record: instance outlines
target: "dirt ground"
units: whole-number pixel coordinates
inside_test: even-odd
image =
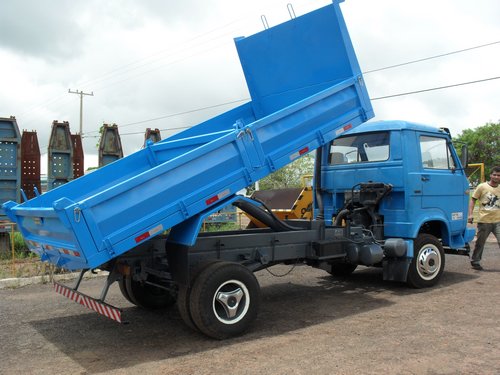
[[[277,278],[262,270],[257,274],[262,290],[262,306],[257,320],[248,333],[241,337],[224,341],[215,341],[192,331],[183,325],[176,308],[160,311],[145,311],[128,304],[114,284],[108,302],[124,308],[124,316],[131,323],[120,325],[74,303],[55,293],[49,285],[37,285],[11,290],[0,290],[0,374],[295,374],[500,374],[500,250],[495,242],[488,242],[483,263],[485,271],[473,271],[466,256],[447,256],[445,272],[439,285],[431,289],[413,290],[397,283],[383,282],[380,269],[359,268],[349,279],[336,280],[323,271],[301,266],[285,277]],[[103,278],[85,281],[82,291],[98,297]],[[271,268],[277,273],[289,271],[286,265]]]

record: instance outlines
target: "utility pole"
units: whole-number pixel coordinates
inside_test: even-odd
[[[93,94],[93,92],[89,93],[85,93],[82,91],[77,91],[79,90],[73,91],[72,92],[70,88],[68,91],[68,93],[71,93],[80,95],[80,123],[79,134],[82,135],[83,128],[82,130],[83,124],[83,95],[95,96]]]

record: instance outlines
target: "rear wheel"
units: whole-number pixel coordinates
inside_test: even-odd
[[[191,288],[182,284],[179,288],[177,300],[177,307],[180,315],[185,324],[193,330],[198,331],[198,330],[191,316],[190,305]]]
[[[249,327],[257,315],[260,303],[260,288],[257,280],[252,272],[240,264],[227,262],[216,262],[204,269],[195,280],[190,297],[190,307],[192,319],[199,330],[212,338],[223,339],[241,334]]]
[[[117,281],[118,284],[121,292],[122,294],[130,303],[135,304],[131,299],[127,291],[125,280],[125,277],[123,277]]]
[[[132,276],[126,276],[125,283],[126,291],[129,297],[129,301],[138,306],[148,309],[158,309],[167,307],[175,304],[176,300],[173,294],[170,290],[165,289],[152,285],[133,280]]]
[[[185,285],[179,284],[179,288],[177,298],[177,307],[180,315],[185,324],[192,329],[196,331],[199,331],[194,322],[191,315],[190,302],[192,287],[194,282],[200,273],[206,268],[215,262],[215,260],[211,260],[209,261],[203,262],[195,266],[190,272],[191,277],[190,280],[190,285]]]
[[[407,281],[408,285],[415,288],[422,288],[434,286],[439,280],[443,272],[445,264],[445,257],[443,248],[441,242],[434,236],[427,234],[420,234],[414,241],[414,255],[408,272]]]

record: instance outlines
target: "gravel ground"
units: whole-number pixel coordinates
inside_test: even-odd
[[[473,271],[466,256],[447,256],[445,272],[439,285],[431,289],[413,290],[399,283],[382,282],[381,269],[360,268],[348,279],[336,280],[323,271],[301,266],[285,277],[277,278],[264,271],[257,273],[262,289],[262,307],[256,322],[245,336],[225,341],[215,341],[192,331],[183,324],[175,308],[161,311],[144,311],[127,303],[114,284],[111,289],[108,302],[123,308],[129,324],[121,325],[96,314],[56,294],[49,285],[32,285],[21,288],[0,290],[0,374],[266,374],[500,374],[500,253],[496,242],[488,242],[483,263],[485,271]],[[94,296],[99,296],[103,278],[86,280],[81,290]],[[289,271],[286,265],[271,268],[277,273]]]

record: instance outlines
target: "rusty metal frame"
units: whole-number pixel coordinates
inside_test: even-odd
[[[152,141],[154,144],[162,139],[161,136],[160,130],[157,128],[153,129],[149,128],[147,128],[145,134],[144,142],[143,147],[146,147],[146,144],[148,140]]]
[[[72,145],[73,149],[73,178],[75,179],[84,175],[84,154],[81,135],[79,134],[71,134]]]
[[[41,155],[36,131],[31,131],[23,130],[21,141],[21,186],[27,198],[30,199],[36,196],[35,187],[40,194],[42,192],[41,187]]]

